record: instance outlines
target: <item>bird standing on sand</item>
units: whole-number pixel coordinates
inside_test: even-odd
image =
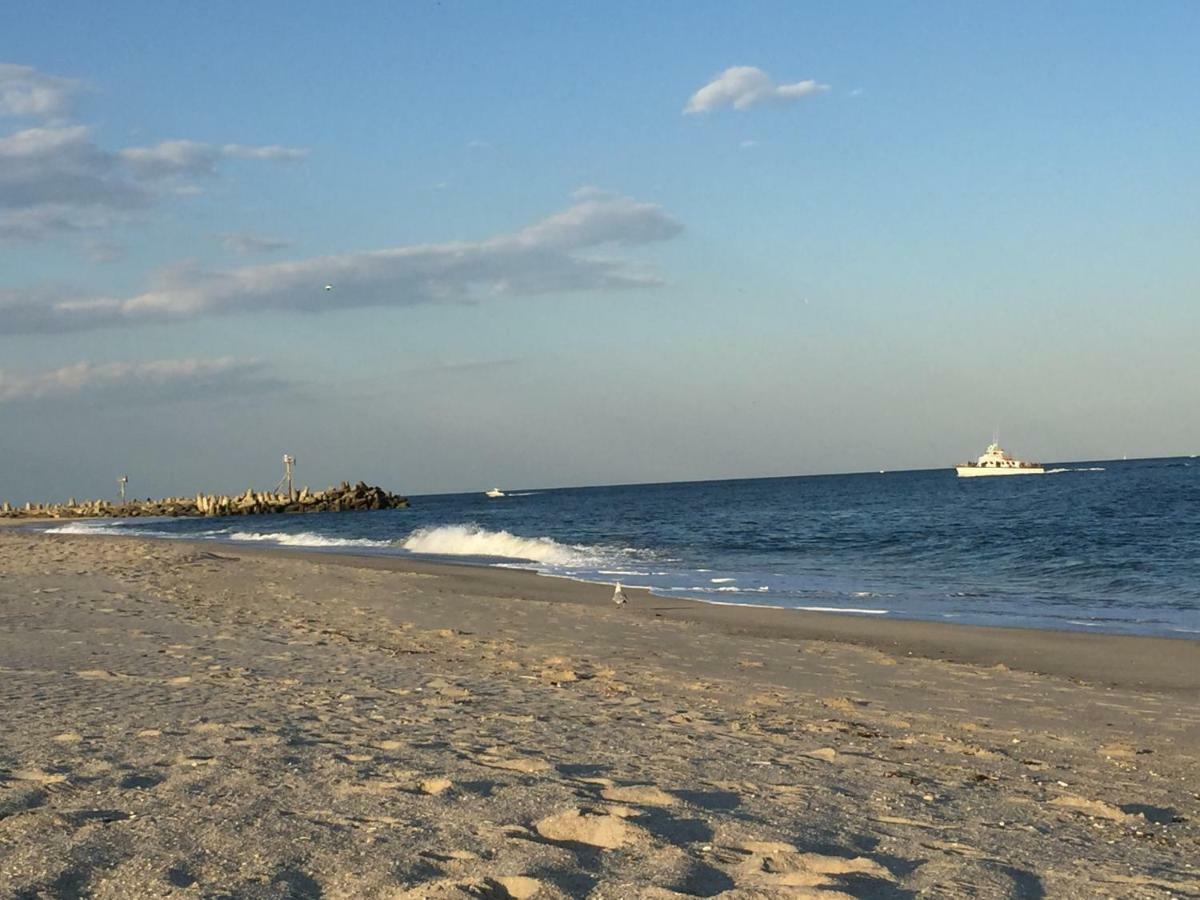
[[[628,601],[628,599],[619,582],[616,585],[613,597],[613,602],[619,607],[625,605]]]

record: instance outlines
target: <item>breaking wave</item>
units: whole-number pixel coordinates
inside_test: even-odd
[[[93,523],[72,522],[70,523],[45,529],[44,533],[51,534],[86,535],[126,535],[136,533],[127,528],[116,526]]]
[[[506,531],[490,531],[476,525],[457,524],[418,528],[399,544],[403,549],[416,553],[457,556],[491,557],[532,561],[555,566],[583,566],[595,561],[596,555],[592,548],[564,545],[548,537],[522,537]]]
[[[280,545],[301,547],[386,548],[392,546],[391,542],[385,540],[357,539],[330,537],[310,532],[289,533],[279,532],[264,533],[239,531],[228,534],[228,540],[239,542],[266,542]]]

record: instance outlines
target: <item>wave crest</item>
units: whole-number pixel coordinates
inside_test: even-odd
[[[391,546],[389,541],[379,540],[339,538],[320,535],[313,532],[286,533],[282,532],[263,533],[239,531],[228,534],[228,540],[242,542],[268,542],[286,546],[311,547],[364,547],[385,548]]]
[[[149,532],[140,532],[127,528],[115,525],[103,524],[88,522],[72,522],[67,524],[43,529],[45,534],[92,535],[115,535],[148,534]]]
[[[573,548],[546,537],[521,537],[506,531],[490,531],[476,525],[455,524],[420,528],[411,533],[400,545],[410,552],[440,555],[491,557],[533,561],[558,566],[585,565],[590,558],[580,552],[583,548]]]

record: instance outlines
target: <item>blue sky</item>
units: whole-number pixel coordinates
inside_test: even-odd
[[[1200,362],[1200,66],[1194,53],[1200,10],[1194,3],[1120,4],[729,4],[362,4],[339,14],[315,4],[73,4],[19,10],[0,37],[0,498],[110,494],[122,470],[141,494],[270,485],[286,449],[313,486],[352,476],[415,492],[940,466],[979,452],[996,425],[1015,453],[1047,460],[1198,452]]]

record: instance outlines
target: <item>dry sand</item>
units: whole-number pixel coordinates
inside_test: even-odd
[[[1200,897],[1200,642],[989,630],[700,605],[631,591],[627,608],[614,608],[607,588],[512,572],[110,538],[51,537],[0,528],[0,897],[647,898],[688,897]]]

